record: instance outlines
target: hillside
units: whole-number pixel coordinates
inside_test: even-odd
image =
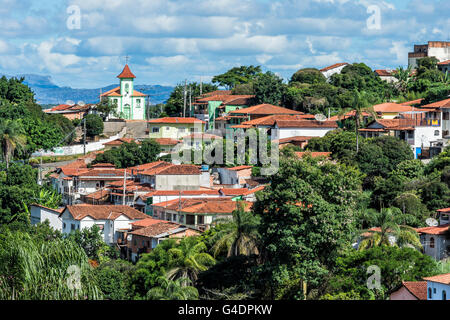
[[[23,74],[16,77],[24,77],[25,79],[24,83],[30,87],[33,91],[37,102],[42,105],[51,105],[64,103],[68,100],[71,100],[75,102],[82,101],[86,103],[97,103],[100,91],[105,92],[117,86],[118,85],[110,85],[102,88],[86,89],[76,89],[69,87],[60,87],[52,82],[51,76],[45,76],[33,74]],[[174,88],[169,86],[151,85],[136,85],[135,89],[150,96],[150,103],[153,104],[164,103],[168,98],[171,92]],[[11,77],[7,75],[8,78]]]

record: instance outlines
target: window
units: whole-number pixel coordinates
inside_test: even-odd
[[[118,99],[113,99],[113,102],[116,106],[118,103]]]
[[[137,103],[137,107],[140,107],[141,105],[141,99],[137,99],[136,101]]]
[[[434,248],[435,246],[435,242],[434,237],[431,237],[430,240],[430,248]]]
[[[179,132],[185,132],[186,128],[182,127],[180,127],[179,130]]]
[[[450,112],[443,112],[443,120],[449,120],[450,119],[449,114],[450,116]]]
[[[75,224],[71,224],[71,229],[72,231],[75,230]]]
[[[166,127],[166,130],[170,130],[170,127]]]
[[[435,136],[439,136],[440,132],[439,130],[435,130],[434,134]]]
[[[446,292],[444,289],[442,292],[442,300],[447,300],[446,296]]]
[[[436,293],[436,288],[433,288],[433,293]]]
[[[159,133],[159,127],[153,127],[152,129],[152,133]]]
[[[432,292],[431,288],[428,288],[428,298],[431,299],[432,297]]]
[[[63,229],[67,228],[66,227],[66,223],[64,221],[63,225]]]
[[[129,83],[125,84],[125,92],[128,93],[129,93],[129,84],[127,84]]]

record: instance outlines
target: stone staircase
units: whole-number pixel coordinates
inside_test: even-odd
[[[130,121],[126,121],[126,124],[127,132],[125,136],[127,138],[132,138],[137,140],[141,140],[147,138],[148,138],[147,127],[147,121],[132,120]]]

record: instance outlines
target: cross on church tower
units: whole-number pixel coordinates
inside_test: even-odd
[[[128,65],[129,57],[127,54],[125,57],[126,61],[126,65],[127,63]]]

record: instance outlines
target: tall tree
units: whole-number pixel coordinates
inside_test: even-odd
[[[153,288],[148,291],[147,295],[147,299],[152,300],[198,300],[199,293],[196,288],[187,284],[191,284],[191,280],[187,278],[179,278],[175,280],[171,280],[161,276],[158,280],[159,286]]]
[[[245,203],[239,201],[237,204],[238,208],[233,211],[233,220],[225,219],[216,220],[216,224],[223,224],[223,228],[220,229],[218,233],[215,234],[212,240],[216,242],[212,248],[216,257],[221,251],[225,249],[228,257],[233,256],[254,254],[258,254],[259,235],[257,231],[259,223],[259,217],[252,212],[245,210]]]
[[[220,86],[228,89],[232,89],[236,86],[242,84],[250,83],[255,79],[262,74],[261,67],[257,66],[249,65],[251,66],[245,66],[235,67],[227,71],[226,73],[213,77],[212,83],[216,83]]]
[[[374,229],[364,230],[362,239],[359,245],[359,251],[378,246],[397,246],[401,247],[408,246],[412,246],[418,249],[422,248],[417,232],[413,228],[406,225],[399,225],[396,221],[396,215],[402,215],[398,208],[384,208],[378,213],[373,213],[367,217],[373,227],[377,227],[380,229]]]
[[[17,121],[9,120],[0,120],[0,143],[2,150],[3,159],[5,160],[7,170],[9,167],[9,163],[17,147],[24,147],[26,143],[26,137],[23,132],[23,129]]]
[[[207,270],[211,266],[215,264],[215,259],[206,252],[207,249],[205,244],[201,242],[195,237],[188,237],[183,239],[177,247],[169,249],[168,252],[170,259],[169,265],[171,268],[167,273],[167,277],[171,280],[182,278],[187,278],[194,283],[197,280],[199,272]]]

